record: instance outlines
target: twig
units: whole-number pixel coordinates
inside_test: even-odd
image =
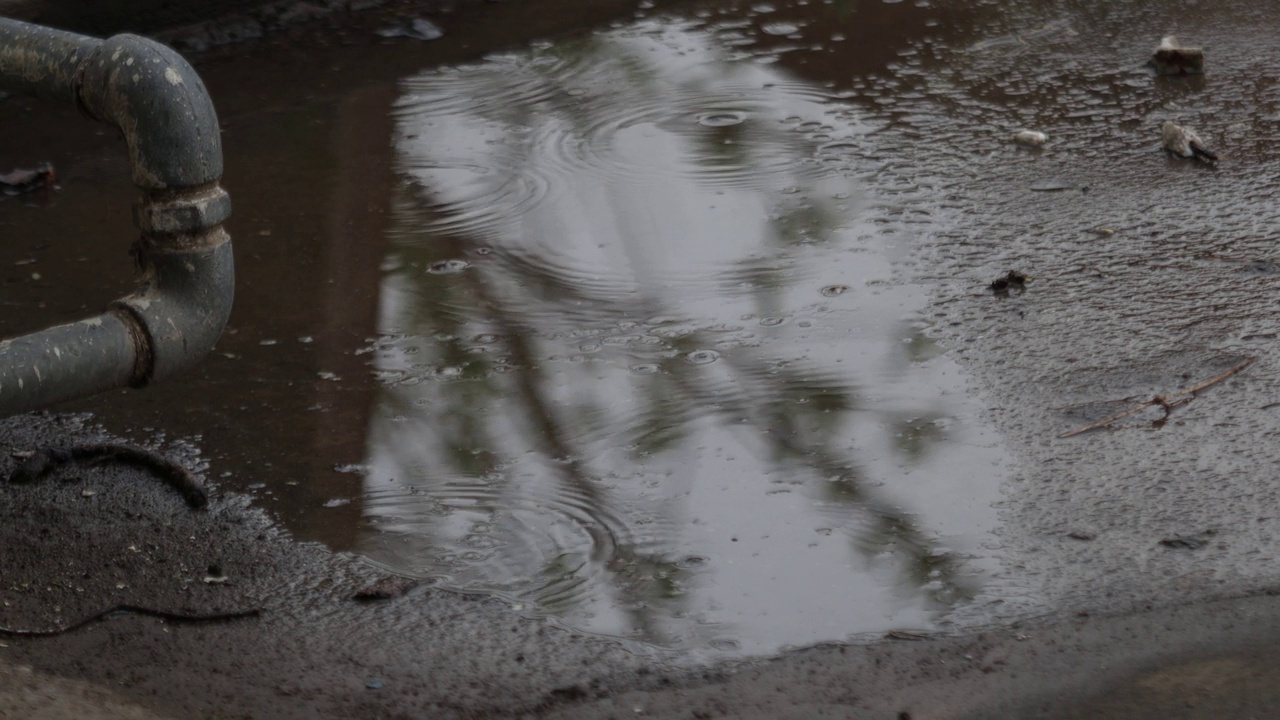
[[[31,483],[47,475],[60,466],[73,462],[92,462],[114,461],[151,471],[164,482],[182,495],[190,508],[199,509],[207,505],[208,495],[198,478],[180,464],[154,451],[132,445],[116,444],[87,444],[63,448],[47,447],[23,454],[24,458],[8,478],[11,483]]]
[[[1205,381],[1167,397],[1158,395],[1139,405],[1098,421],[1074,429],[1058,435],[1059,439],[1067,438],[1110,425],[1115,422],[1158,405],[1164,408],[1166,417],[1173,408],[1190,402],[1194,398],[1195,394],[1223,381],[1247,367],[1255,361],[1256,357],[1247,357],[1243,361],[1223,372]]]
[[[105,619],[110,615],[121,612],[153,617],[177,623],[206,623],[228,621],[256,617],[262,613],[259,608],[252,608],[207,614],[184,614],[127,604],[121,604],[103,610],[64,626],[47,629],[32,629],[0,626],[0,636],[18,636],[41,637],[62,634]]]

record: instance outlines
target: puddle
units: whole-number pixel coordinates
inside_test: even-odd
[[[936,9],[920,2],[847,6],[800,3],[692,5],[669,16],[643,11],[602,30],[427,70],[402,47],[328,48],[313,57],[284,46],[200,66],[224,122],[239,288],[232,324],[214,354],[184,380],[78,403],[117,432],[198,438],[212,478],[225,488],[249,491],[293,533],[459,590],[489,592],[569,627],[715,656],[757,655],[811,643],[976,624],[1025,610],[1036,590],[1002,563],[997,513],[1008,472],[1001,438],[942,337],[963,348],[932,298],[942,270],[917,264],[921,251],[945,242],[959,208],[949,200],[973,153],[947,125],[920,67],[939,47],[977,57],[1024,50],[1016,32],[999,23],[967,35],[990,7]],[[52,158],[64,183],[51,208],[0,199],[0,224],[22,240],[0,251],[16,312],[2,330],[11,334],[98,309],[127,288],[130,197],[120,148],[70,114],[50,114],[11,100],[3,125],[27,152],[71,137],[53,158],[14,156],[15,167]],[[419,52],[449,53],[469,40],[454,28]],[[957,102],[985,122],[994,102],[976,95]],[[280,64],[275,75],[244,72],[256,53]],[[1032,26],[1041,41],[1064,29],[1051,18]],[[120,226],[116,246],[100,236],[112,222]]]
[[[840,96],[779,68],[733,58],[702,23],[666,19],[408,78],[396,107],[395,150],[403,180],[392,200],[386,277],[380,290],[380,338],[367,349],[383,383],[369,427],[364,508],[370,526],[357,548],[380,562],[461,589],[499,592],[515,605],[579,629],[679,648],[753,654],[897,628],[932,628],[987,583],[1003,455],[955,365],[928,336],[926,289],[903,282],[895,263],[923,233],[886,208],[863,158],[877,154],[870,125]],[[437,269],[445,264],[466,269],[444,278]]]

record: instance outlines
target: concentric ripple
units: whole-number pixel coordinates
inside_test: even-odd
[[[619,89],[620,97],[602,97],[581,120],[570,122],[546,122],[537,128],[537,145],[545,150],[544,161],[555,167],[561,177],[581,172],[612,181],[647,182],[683,177],[702,187],[771,190],[821,175],[824,169],[807,161],[816,155],[815,140],[780,123],[790,116],[820,117],[829,112],[834,99],[828,94],[760,68],[752,68],[752,77],[734,77],[711,86],[680,82],[673,76],[668,87]],[[867,129],[851,125],[841,130],[847,135],[861,135]]]
[[[401,170],[425,200],[432,218],[423,229],[431,233],[472,238],[494,247],[507,271],[529,275],[532,282],[559,284],[591,296],[622,297],[644,290],[652,264],[636,255],[659,253],[673,223],[682,223],[683,206],[698,199],[728,219],[714,224],[724,239],[711,244],[729,250],[738,242],[757,242],[755,237],[731,230],[737,218],[781,195],[793,195],[792,205],[804,205],[810,198],[826,186],[847,176],[869,127],[858,122],[842,97],[769,68],[718,61],[712,48],[689,44],[690,37],[668,29],[653,33],[618,32],[595,37],[591,53],[533,53],[532,58],[504,55],[479,65],[427,73],[405,82],[406,96],[396,107]],[[712,285],[720,261],[702,258],[672,266],[670,254],[659,271],[666,281]]]

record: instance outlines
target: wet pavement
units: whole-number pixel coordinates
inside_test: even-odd
[[[855,650],[820,648],[745,669],[678,697],[704,716],[845,716],[859,706],[926,717],[1051,716],[1111,668],[1096,713],[1173,699],[1188,712],[1236,695],[1269,704],[1252,673],[1271,623],[1268,599],[1201,605],[1272,588],[1275,417],[1273,204],[1276,89],[1264,71],[1280,12],[1266,7],[1207,8],[1155,1],[1084,9],[1053,3],[691,3],[668,7],[595,6],[576,29],[502,5],[433,16],[447,32],[435,42],[380,38],[394,11],[313,24],[197,62],[222,117],[240,285],[231,327],[213,355],[183,381],[74,404],[111,430],[197,461],[222,493],[244,493],[294,538],[358,554],[351,566],[421,578],[432,591],[471,591],[521,627],[559,626],[615,639],[660,665],[776,655],[783,648],[853,639]],[[15,167],[54,161],[62,190],[0,201],[6,273],[6,335],[98,309],[127,286],[128,185],[119,146],[69,112],[10,98],[0,108]],[[1206,47],[1206,76],[1157,78],[1142,64],[1163,34]],[[1200,384],[1252,357],[1255,363],[1165,413],[1159,407],[1075,438],[1058,435],[1148,400]],[[1223,158],[1214,167],[1164,156],[1158,130],[1166,119],[1193,126]],[[598,713],[632,711],[624,652]],[[1027,287],[998,297],[987,286],[1013,269],[1032,277]],[[848,682],[882,656],[893,670],[870,676],[903,694]],[[792,680],[771,699],[747,692],[771,672]],[[544,707],[572,716],[593,693],[573,691]],[[640,690],[634,706],[655,714],[675,696]],[[1013,144],[1018,129],[1046,132],[1041,150]],[[782,708],[817,687],[809,713]],[[1055,698],[1035,701],[1014,674]],[[1066,670],[1042,658],[1057,652],[1078,666]],[[979,662],[996,647],[1015,661]],[[1036,631],[990,629],[1032,620]]]

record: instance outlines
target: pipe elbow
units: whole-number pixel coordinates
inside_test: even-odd
[[[77,100],[84,111],[93,118],[112,124],[120,129],[128,146],[134,184],[145,192],[198,186],[218,181],[223,171],[220,131],[214,107],[201,79],[187,61],[170,48],[139,36],[124,34],[105,39],[82,63],[77,84]]]
[[[229,319],[234,297],[234,267],[231,243],[225,232],[218,228],[209,233],[211,242],[200,246],[139,248],[137,252],[146,254],[146,270],[143,282],[132,294],[116,301],[112,306],[132,318],[135,338],[135,361],[130,384],[137,387],[177,375],[193,366],[212,349],[220,337]]]
[[[125,34],[105,39],[83,63],[78,78],[77,101],[89,116],[116,126],[123,134],[129,153],[133,181],[141,193],[134,209],[134,221],[143,234],[133,249],[144,275],[138,289],[113,305],[135,321],[136,353],[131,385],[140,386],[178,374],[204,357],[220,337],[230,313],[234,291],[234,273],[230,239],[221,226],[231,215],[230,197],[218,184],[223,171],[220,131],[214,106],[201,79],[188,62],[172,49],[146,38]]]
[[[141,233],[133,248],[142,276],[135,292],[115,302],[108,313],[0,342],[0,416],[30,410],[125,385],[140,386],[175,375],[193,366],[215,346],[230,316],[234,293],[233,247],[223,225],[231,214],[230,198],[219,185],[223,169],[220,129],[210,96],[196,72],[179,54],[161,44],[133,35],[119,35],[103,41],[0,18],[0,88],[77,104],[87,116],[119,128],[127,144],[133,181],[139,191],[133,218]]]

